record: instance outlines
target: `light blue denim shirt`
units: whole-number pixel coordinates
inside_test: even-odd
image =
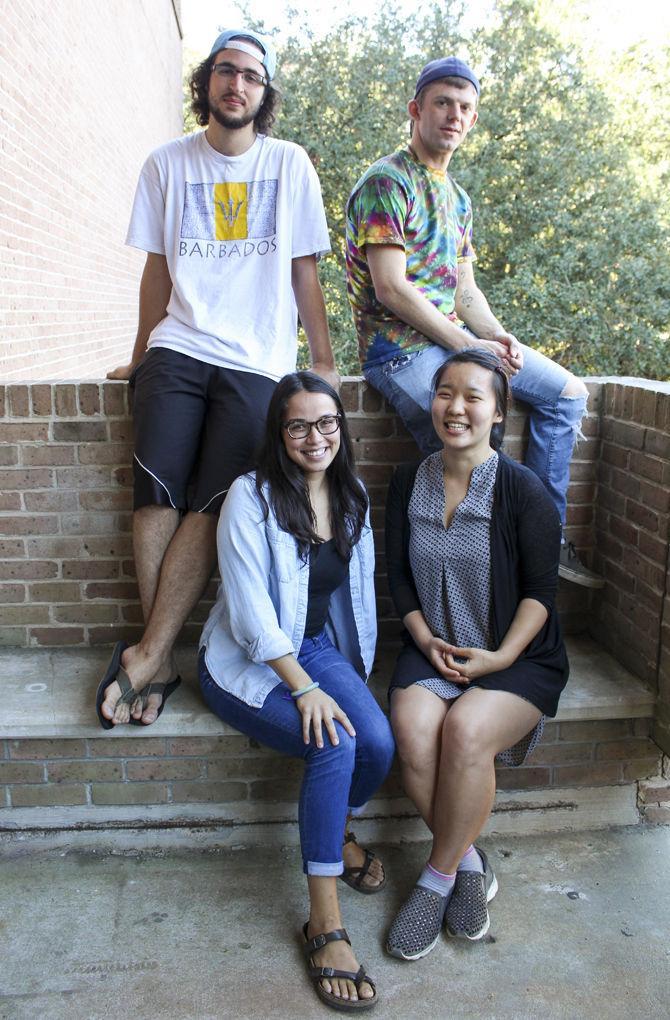
[[[217,531],[218,556],[221,579],[216,602],[204,627],[200,643],[205,649],[206,664],[210,674],[220,687],[253,707],[261,707],[270,691],[282,681],[266,661],[299,652],[304,635],[308,598],[309,564],[301,560],[295,538],[280,529],[271,508],[267,520],[263,520],[263,509],[256,491],[254,473],[238,477],[231,487],[222,508]],[[374,543],[368,515],[359,541],[353,550],[347,578],[331,596],[326,631],[334,644],[365,680],[372,667],[377,631],[374,585]]]

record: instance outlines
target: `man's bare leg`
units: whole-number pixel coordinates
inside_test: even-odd
[[[146,506],[135,511],[133,518],[133,542],[134,558],[145,627],[149,624],[158,588],[162,565],[168,548],[178,528],[180,520],[179,512],[170,507]],[[141,699],[131,706],[131,714],[133,718],[138,719],[145,716],[144,721],[147,725],[155,721],[162,699],[161,695],[151,694],[143,711]],[[171,670],[171,655],[162,665],[153,679],[157,682],[166,683],[172,679]]]
[[[140,642],[123,651],[122,663],[134,688],[139,691],[152,681],[166,682],[170,679],[172,648],[180,629],[199,599],[212,571],[215,560],[217,516],[209,514],[189,512],[179,524],[177,511],[160,507],[147,507],[135,512],[133,527],[139,588],[147,627]],[[107,689],[102,714],[116,723],[127,723],[131,713],[127,705],[116,705],[120,694],[118,684],[114,681]],[[148,725],[155,720],[161,701],[160,695],[151,695],[141,720]],[[135,707],[134,716],[139,717],[139,711]],[[165,554],[160,556],[161,544]]]
[[[139,590],[145,625],[148,624],[158,588],[161,570],[167,550],[179,526],[180,520],[180,512],[170,507],[156,506],[144,506],[133,513],[133,550]]]

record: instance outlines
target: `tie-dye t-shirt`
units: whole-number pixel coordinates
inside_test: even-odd
[[[365,255],[365,247],[370,244],[397,245],[405,249],[407,267],[406,276],[446,317],[458,322],[454,309],[459,261],[474,261],[476,257],[472,244],[472,209],[468,195],[451,177],[419,162],[408,147],[374,163],[358,181],[349,199],[346,220],[346,257],[348,292],[358,337],[361,365],[368,367],[385,362],[401,353],[417,351],[431,344],[430,340],[397,317],[377,300]]]

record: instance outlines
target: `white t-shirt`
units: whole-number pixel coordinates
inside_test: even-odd
[[[252,147],[239,157],[224,156],[209,145],[204,131],[178,138],[152,152],[140,174],[126,244],[166,256],[173,287],[165,318],[153,329],[147,346],[164,346],[210,364],[257,373],[275,379],[295,369],[297,346],[297,311],[291,283],[292,258],[329,252],[330,244],[318,177],[303,148],[293,143],[258,134]]]

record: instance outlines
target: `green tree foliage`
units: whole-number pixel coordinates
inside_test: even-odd
[[[640,172],[637,135],[622,129],[602,87],[589,78],[577,53],[567,53],[535,19],[527,3],[513,2],[500,5],[501,23],[472,40],[478,65],[486,68],[480,123],[457,160],[456,176],[471,193],[475,202],[480,282],[500,317],[523,339],[581,374],[616,374],[668,378],[667,339],[670,326],[670,260],[664,222],[668,206],[665,193]]]
[[[462,5],[447,1],[428,6],[409,19],[388,8],[373,21],[352,18],[321,39],[306,37],[296,13],[294,35],[282,49],[280,67],[284,104],[275,133],[304,145],[319,170],[334,251],[320,266],[338,364],[342,372],[357,373],[356,343],[346,295],[343,236],[345,202],[354,183],[369,164],[406,141],[408,128],[406,105],[422,64],[439,55],[454,53],[469,59],[482,78],[480,120],[449,169],[470,194],[474,204],[478,280],[500,320],[523,340],[581,374],[616,374],[668,379],[667,342],[670,329],[670,255],[668,247],[668,92],[670,60],[648,67],[628,54],[617,70],[620,84],[635,66],[635,84],[627,85],[627,108],[609,101],[607,89],[589,73],[580,52],[561,42],[530,0],[499,0],[490,24],[468,33]]]

